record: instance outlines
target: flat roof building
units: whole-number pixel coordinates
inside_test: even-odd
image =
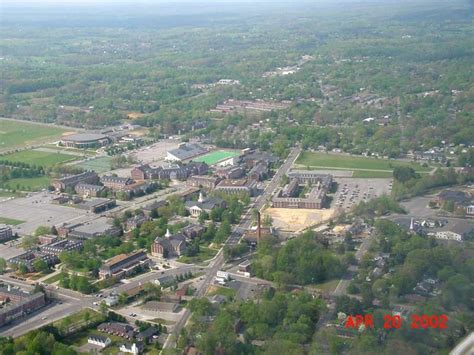
[[[181,143],[178,148],[171,150],[167,152],[166,160],[170,161],[174,161],[183,162],[204,154],[209,150],[197,144],[189,143]]]
[[[60,143],[66,147],[79,148],[96,148],[108,145],[111,141],[109,137],[103,134],[97,133],[80,133],[69,135],[62,137]]]
[[[128,254],[120,254],[108,260],[99,270],[99,276],[101,279],[105,279],[113,277],[117,278],[121,278],[126,275],[130,273],[140,266],[148,266],[150,262],[146,254],[143,250],[141,250],[136,252]]]

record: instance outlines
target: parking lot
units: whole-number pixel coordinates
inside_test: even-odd
[[[335,179],[338,184],[338,189],[332,202],[332,207],[337,209],[348,210],[363,201],[367,202],[371,199],[378,197],[384,194],[390,194],[392,187],[392,179],[368,179],[346,178],[337,178]]]
[[[45,191],[37,193],[32,193],[23,198],[17,198],[6,201],[0,202],[0,216],[27,222],[12,227],[14,233],[17,232],[21,235],[32,234],[38,226],[46,226],[57,225],[66,222],[82,222],[91,219],[94,215],[84,210],[74,208],[70,207],[52,204],[51,201],[55,195]]]
[[[142,147],[133,152],[132,154],[140,164],[148,164],[153,163],[158,165],[163,163],[167,155],[167,151],[178,148],[179,141],[173,140],[162,140],[149,146]]]

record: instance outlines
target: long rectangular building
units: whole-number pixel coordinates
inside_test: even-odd
[[[53,180],[52,185],[57,191],[64,191],[67,187],[73,188],[80,183],[87,184],[91,184],[95,185],[99,182],[99,178],[97,174],[93,171],[88,171],[83,173],[69,176]]]
[[[149,265],[150,260],[148,258],[146,253],[142,250],[136,252],[128,254],[121,254],[114,257],[106,262],[99,270],[99,276],[101,279],[105,279],[113,277],[120,278],[130,273],[134,270],[139,266],[145,266]]]
[[[0,301],[3,305],[0,309],[0,327],[5,325],[16,319],[24,316],[38,309],[46,304],[45,296],[44,293],[40,292],[32,294],[20,290],[14,289],[10,286],[0,286]]]

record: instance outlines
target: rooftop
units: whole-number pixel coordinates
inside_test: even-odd
[[[79,134],[74,134],[62,137],[63,142],[64,141],[68,141],[83,142],[95,141],[108,138],[107,136],[102,134],[96,133],[77,133]]]

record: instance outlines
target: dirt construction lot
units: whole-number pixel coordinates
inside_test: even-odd
[[[330,219],[334,216],[335,210],[333,209],[295,209],[273,208],[269,208],[264,211],[264,215],[269,215],[272,219],[272,226],[282,231],[297,232],[302,230],[312,225],[322,223]]]

